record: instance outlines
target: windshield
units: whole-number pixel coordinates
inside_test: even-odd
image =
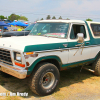
[[[33,27],[35,24],[32,24],[30,25],[23,30],[25,31],[31,31]]]
[[[54,37],[65,38],[66,37],[69,25],[68,23],[36,23],[34,27],[31,31],[29,35],[37,35],[50,37]]]

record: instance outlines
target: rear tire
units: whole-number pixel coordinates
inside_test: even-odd
[[[95,62],[94,62],[92,66],[93,66],[93,70],[95,71],[94,74],[98,76],[100,76],[100,58],[99,56]]]
[[[53,93],[56,88],[59,81],[59,78],[60,76],[58,68],[54,65],[50,63],[42,63],[37,66],[38,70],[36,70],[34,74],[34,71],[30,78],[29,85],[30,89],[36,94],[40,95],[41,96],[48,95],[52,93]]]

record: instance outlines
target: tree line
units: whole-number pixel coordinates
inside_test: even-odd
[[[49,15],[47,15],[46,19],[51,19],[51,16]],[[89,18],[87,19],[85,20],[87,21],[93,21],[93,20]],[[55,15],[54,17],[53,15],[52,19],[56,19]],[[63,19],[61,16],[57,19]],[[68,17],[67,20],[70,20]],[[40,19],[43,20],[43,18]]]
[[[11,16],[6,17],[2,15],[0,15],[0,18],[1,20],[6,19],[13,21],[16,20],[23,20],[28,21],[28,18],[24,16],[17,15],[13,13],[14,14],[9,15]]]
[[[57,18],[54,16],[51,18],[51,16],[49,15],[47,15],[46,19],[55,19]],[[61,16],[57,19],[64,19],[61,17]],[[41,20],[44,20],[42,17]],[[69,19],[68,17],[67,19]]]
[[[20,16],[13,13],[13,15],[12,13],[9,17],[8,15],[8,18],[2,15],[0,15],[0,19],[7,19],[12,21],[17,20],[23,20],[28,21],[28,18],[24,16]],[[51,16],[49,15],[47,15],[46,19],[55,19],[57,18],[54,16],[51,18]],[[87,21],[93,21],[93,20],[89,18],[87,19],[85,20]],[[64,19],[61,17],[61,16],[57,19]],[[69,20],[69,18],[65,18],[68,20]],[[42,17],[41,20],[44,20]]]

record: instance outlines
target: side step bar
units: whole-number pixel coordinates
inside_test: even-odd
[[[86,68],[87,67],[81,67],[84,69],[93,73],[96,72],[94,70]]]

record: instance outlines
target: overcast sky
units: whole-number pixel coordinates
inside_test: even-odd
[[[40,20],[41,18],[46,19],[47,15],[50,15],[52,19],[53,16],[55,16],[57,20],[60,17],[58,16],[62,16],[63,19],[67,19],[67,18],[71,19],[75,19],[84,20],[88,18],[92,19],[94,21],[99,21],[100,23],[100,0],[0,0],[0,15],[8,16],[13,13],[17,14],[18,15],[26,16],[29,20],[30,21]]]

